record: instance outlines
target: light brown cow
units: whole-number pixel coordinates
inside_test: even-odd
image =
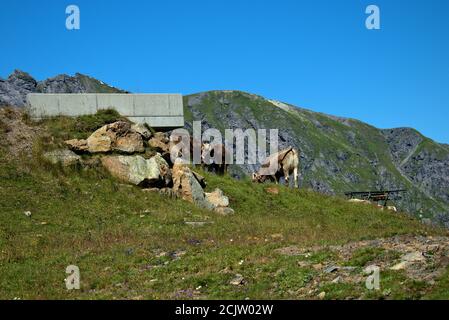
[[[289,183],[289,177],[292,173],[294,177],[294,184],[295,188],[298,188],[298,176],[299,158],[299,154],[297,150],[292,147],[286,149],[276,153],[269,156],[262,165],[258,172],[254,172],[252,176],[252,181],[261,183],[266,181],[268,179],[273,180],[278,184],[280,177],[284,176],[287,186]],[[268,173],[268,169],[271,163],[277,164],[277,169],[274,174]]]

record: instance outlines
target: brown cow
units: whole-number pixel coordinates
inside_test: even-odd
[[[205,165],[210,171],[214,171],[218,174],[226,174],[228,165],[226,162],[226,156],[228,151],[224,144],[217,144],[203,143],[201,150],[201,164],[204,168]]]
[[[252,181],[261,183],[266,181],[268,179],[273,180],[278,184],[280,177],[284,176],[287,186],[289,183],[289,177],[293,172],[294,180],[294,184],[295,188],[298,188],[298,178],[299,156],[299,152],[292,147],[286,149],[271,155],[270,155],[262,165],[258,172],[254,172],[252,176]],[[268,167],[269,169],[271,163],[277,164],[277,170],[274,174],[268,171]]]

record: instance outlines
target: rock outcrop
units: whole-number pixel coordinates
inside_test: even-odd
[[[192,203],[194,203],[201,207],[208,209],[212,209],[212,205],[206,201],[205,195],[200,183],[196,178],[191,169],[187,165],[180,162],[176,162],[173,166],[172,172],[173,182],[173,191],[179,193],[181,198]]]
[[[80,158],[75,152],[96,155],[95,157],[81,161],[81,165],[91,168],[96,168],[98,161],[113,176],[123,182],[142,187],[145,191],[156,192],[164,196],[181,198],[202,208],[224,215],[233,214],[234,210],[229,207],[229,200],[219,188],[210,193],[205,193],[206,182],[204,177],[179,160],[170,169],[170,165],[159,152],[163,152],[165,156],[170,153],[170,140],[166,133],[157,132],[153,135],[149,129],[143,126],[123,121],[118,121],[113,123],[105,125],[93,133],[86,139],[73,139],[65,141],[66,146],[70,149],[46,154],[47,159],[53,163],[67,163],[71,160],[79,162]],[[146,144],[150,150],[146,151]],[[148,158],[149,154],[154,154]]]
[[[177,160],[173,166],[172,174],[173,178],[173,191],[177,193],[181,198],[197,205],[202,208],[215,211],[216,212],[223,215],[233,214],[234,210],[229,207],[229,198],[223,194],[223,192],[218,188],[210,193],[205,193],[203,187],[205,184],[204,177],[195,172],[187,165]]]
[[[96,131],[86,140],[69,140],[64,143],[74,151],[87,151],[90,153],[107,153],[112,151],[116,151],[131,154],[145,151],[143,139],[140,133],[134,131],[133,127],[129,122],[119,121],[114,123],[106,125]]]
[[[15,70],[6,80],[0,79],[0,106],[14,106],[21,107],[25,106],[26,102],[26,95],[37,91],[37,81],[34,79],[27,73],[17,70]]]
[[[26,104],[26,95],[29,93],[127,93],[125,91],[115,88],[93,78],[78,73],[74,76],[64,75],[59,75],[39,82],[27,73],[16,69],[6,80],[0,78],[0,106],[24,107]]]

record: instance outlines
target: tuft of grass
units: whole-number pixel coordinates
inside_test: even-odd
[[[46,127],[49,133],[54,140],[81,139],[87,138],[92,133],[104,125],[118,121],[128,121],[128,119],[122,116],[116,111],[113,109],[107,109],[105,110],[99,110],[95,115],[85,115],[77,117],[53,117],[42,121],[42,125]]]
[[[371,264],[375,262],[385,261],[398,259],[401,255],[399,252],[391,250],[385,250],[384,248],[368,247],[366,248],[361,248],[356,250],[353,254],[351,258],[346,263],[346,265],[351,266],[365,267],[366,265]]]

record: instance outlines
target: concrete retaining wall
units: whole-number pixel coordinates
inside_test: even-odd
[[[175,128],[184,126],[184,119],[182,95],[178,94],[27,94],[27,109],[32,119],[40,119],[59,115],[68,116],[76,116],[94,114],[99,110],[110,109],[114,109],[122,115],[137,123],[146,123],[154,128]]]

